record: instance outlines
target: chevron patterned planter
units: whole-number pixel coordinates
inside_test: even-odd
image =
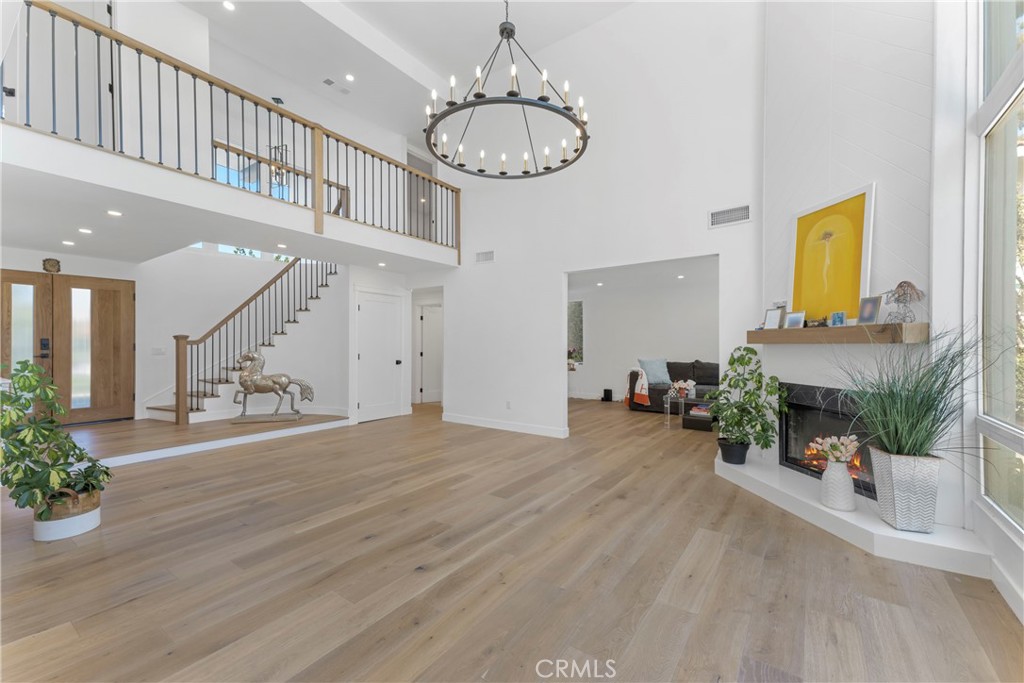
[[[917,456],[895,455],[870,447],[872,468],[880,514],[883,520],[898,530],[929,533],[933,531],[937,499],[939,469],[942,459],[932,456]]]

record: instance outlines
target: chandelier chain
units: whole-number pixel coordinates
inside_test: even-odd
[[[509,0],[505,0],[505,19],[507,23],[509,20]]]

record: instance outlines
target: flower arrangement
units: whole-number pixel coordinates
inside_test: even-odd
[[[850,462],[860,446],[860,444],[856,435],[840,436],[816,437],[808,446],[814,449],[825,457],[830,462],[839,462],[846,463]]]
[[[692,392],[696,385],[696,383],[692,380],[680,380],[672,383],[672,387],[677,390],[679,396],[687,397],[691,396]]]

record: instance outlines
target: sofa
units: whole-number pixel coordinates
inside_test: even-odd
[[[719,364],[696,360],[691,362],[668,362],[667,367],[670,378],[672,382],[692,380],[696,383],[695,392],[697,398],[702,398],[710,392],[719,389]],[[649,384],[649,393],[650,405],[637,404],[633,399],[638,375],[638,371],[632,371],[629,375],[627,394],[629,410],[634,410],[664,413],[664,398],[671,385],[665,384]],[[676,403],[671,406],[672,414],[678,414],[680,405]]]

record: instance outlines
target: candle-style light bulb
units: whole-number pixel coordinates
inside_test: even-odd
[[[582,120],[585,126],[589,123],[589,112],[584,112],[582,116]]]
[[[481,67],[477,65],[476,70],[476,76],[474,98],[482,98],[486,96],[482,91],[482,74]]]
[[[562,143],[562,156],[561,160],[564,164],[567,160],[567,140],[563,138]]]
[[[455,96],[456,77],[452,75],[449,82],[450,84],[450,90],[449,97],[448,106],[452,106],[456,103]]]
[[[503,175],[506,174],[506,162],[507,158],[505,153],[501,153],[500,162],[499,173]]]
[[[481,148],[479,159],[479,164],[478,173],[485,173],[484,163],[485,157],[485,151]]]
[[[544,151],[544,169],[546,170],[550,168],[549,156],[550,152],[549,147],[545,146]]]
[[[578,114],[581,119],[585,115],[584,108],[584,99],[582,96],[578,98]]]
[[[438,95],[436,89],[431,90],[432,108],[432,113],[436,114],[437,110],[437,97]]]
[[[581,147],[582,132],[577,128],[576,132],[574,153],[578,152]]]
[[[565,106],[571,108],[571,105],[569,104],[570,90],[570,85],[568,80],[565,80],[563,87],[563,99]]]
[[[510,81],[510,88],[506,96],[513,97],[517,97],[519,94],[517,82],[517,68],[515,64],[512,64],[510,71],[511,76]]]
[[[431,109],[429,105],[425,105],[425,112],[427,124],[429,126],[431,115]]]
[[[528,171],[528,166],[529,156],[528,152],[524,152],[523,159],[523,169],[524,171]]]
[[[457,162],[460,167],[465,167],[464,158],[464,148],[461,143],[458,147],[458,158]]]
[[[448,137],[445,132],[442,136],[442,147],[441,154],[444,159],[448,157],[447,151]]]
[[[546,90],[548,79],[548,73],[546,69],[543,69],[541,76],[541,82],[540,95],[538,99],[547,102],[550,98],[546,94]]]

